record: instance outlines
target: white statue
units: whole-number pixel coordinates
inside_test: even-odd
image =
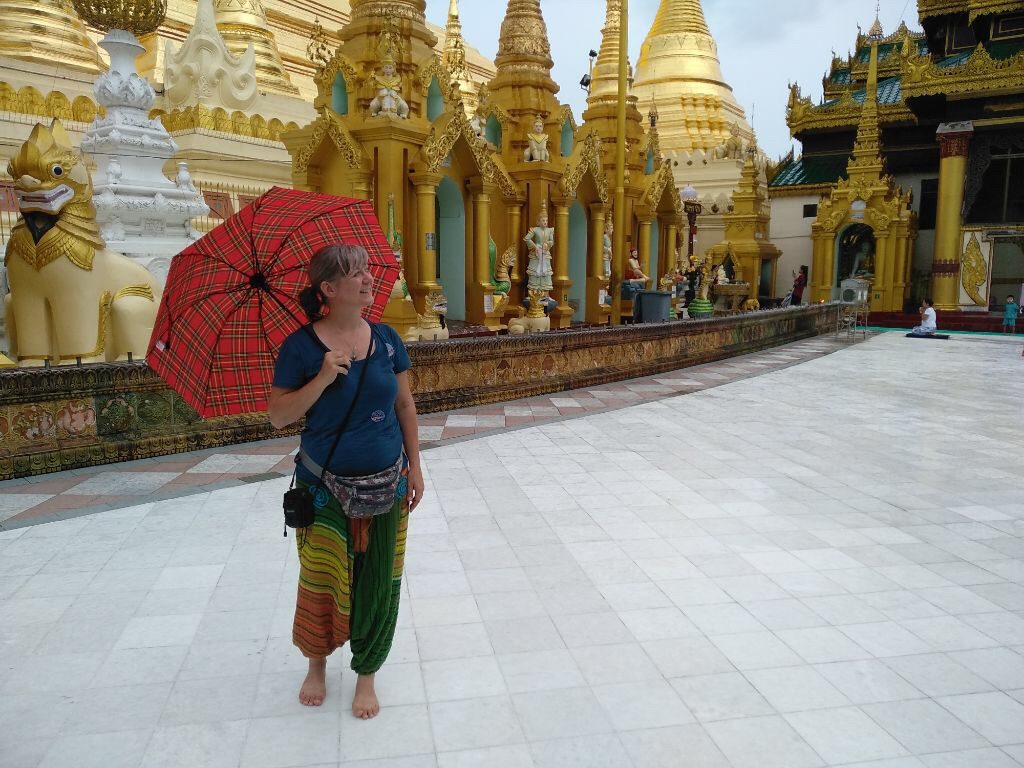
[[[542,291],[547,291],[553,289],[552,278],[553,274],[551,256],[554,241],[553,236],[553,228],[548,226],[548,216],[544,208],[538,216],[536,227],[531,228],[524,239],[528,243],[529,259],[527,271],[529,288]]]
[[[409,106],[400,93],[402,85],[401,77],[397,73],[395,62],[389,58],[385,58],[381,68],[381,73],[374,77],[375,82],[378,87],[377,94],[370,104],[369,109],[371,116],[387,115],[403,119],[407,119],[409,115]]]
[[[550,160],[550,154],[548,148],[549,137],[544,130],[544,122],[542,117],[537,116],[533,125],[533,131],[527,134],[529,145],[524,154],[524,162],[546,162]]]

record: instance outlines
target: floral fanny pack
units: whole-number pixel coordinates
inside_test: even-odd
[[[404,494],[404,485],[401,481],[403,468],[406,460],[404,453],[400,455],[394,465],[375,473],[361,476],[345,476],[337,475],[320,467],[305,455],[304,451],[300,451],[299,458],[304,467],[315,474],[322,474],[322,485],[337,499],[345,515],[350,518],[367,518],[386,513],[394,506],[395,501]]]

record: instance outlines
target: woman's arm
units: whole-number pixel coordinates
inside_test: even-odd
[[[404,449],[409,459],[409,477],[410,511],[415,509],[422,499],[424,488],[424,482],[421,468],[416,407],[411,391],[407,371],[397,374],[398,390],[395,408],[400,427],[402,432]]]
[[[268,416],[273,427],[277,429],[283,428],[302,418],[317,401],[326,389],[340,375],[346,375],[351,365],[351,356],[345,353],[330,351],[325,354],[322,368],[316,376],[301,388],[291,390],[280,387],[272,387],[268,400]]]

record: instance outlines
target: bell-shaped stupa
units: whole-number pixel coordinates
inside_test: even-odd
[[[654,22],[642,46],[636,69],[633,92],[642,108],[654,104],[659,116],[658,126],[661,150],[672,152],[710,151],[723,145],[735,135],[745,143],[754,138],[742,107],[737,103],[731,88],[724,80],[715,42],[707,25],[700,0],[662,0]]]

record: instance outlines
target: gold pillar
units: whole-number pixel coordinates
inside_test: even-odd
[[[969,124],[942,124],[937,131],[937,139],[940,146],[938,201],[932,271],[932,298],[936,310],[954,311],[959,309],[959,293],[961,250],[961,220],[969,143],[973,132],[973,125]]]
[[[647,219],[639,221],[638,243],[637,248],[638,256],[638,260],[641,270],[650,277],[653,277],[652,283],[655,288],[657,283],[656,269],[652,269],[651,262],[650,248],[652,220]],[[648,284],[649,289],[652,284]]]
[[[415,250],[406,246],[406,250],[415,254],[416,262],[413,269],[407,268],[407,275],[419,312],[424,312],[423,299],[427,293],[441,289],[437,279],[437,267],[436,198],[436,190],[442,179],[440,174],[422,172],[413,174],[411,178],[415,188],[417,207],[417,244]]]
[[[805,286],[804,303],[810,302],[831,301],[833,290],[833,268],[835,240],[834,232],[812,233],[812,243],[811,286]],[[810,291],[810,299],[807,299],[808,287]]]
[[[677,247],[678,229],[676,223],[669,223],[666,228],[665,245],[665,252],[663,268],[661,272],[662,276],[673,272],[678,262]]]
[[[522,207],[523,201],[518,201],[509,204],[506,209],[508,228],[508,243],[516,245],[517,253],[510,276],[513,283],[513,292],[517,289],[521,276],[521,266],[522,244],[524,234],[521,230]]]
[[[478,179],[471,184],[473,215],[473,278],[467,298],[467,321],[483,324],[485,312],[483,296],[493,293],[493,286],[490,281],[489,244],[490,240],[490,194],[493,186]]]
[[[608,311],[607,305],[601,305],[601,292],[607,287],[607,281],[603,273],[603,253],[604,233],[608,208],[607,204],[595,203],[590,206],[590,220],[591,226],[589,242],[589,266],[587,272],[586,295],[586,307],[585,318],[588,323],[603,323],[607,321]]]
[[[554,199],[553,203],[555,212],[554,226],[555,224],[553,263],[553,297],[558,303],[558,307],[551,313],[552,327],[560,328],[569,327],[573,313],[572,309],[568,304],[568,294],[572,283],[569,277],[569,242],[570,216],[569,201],[564,199]]]

